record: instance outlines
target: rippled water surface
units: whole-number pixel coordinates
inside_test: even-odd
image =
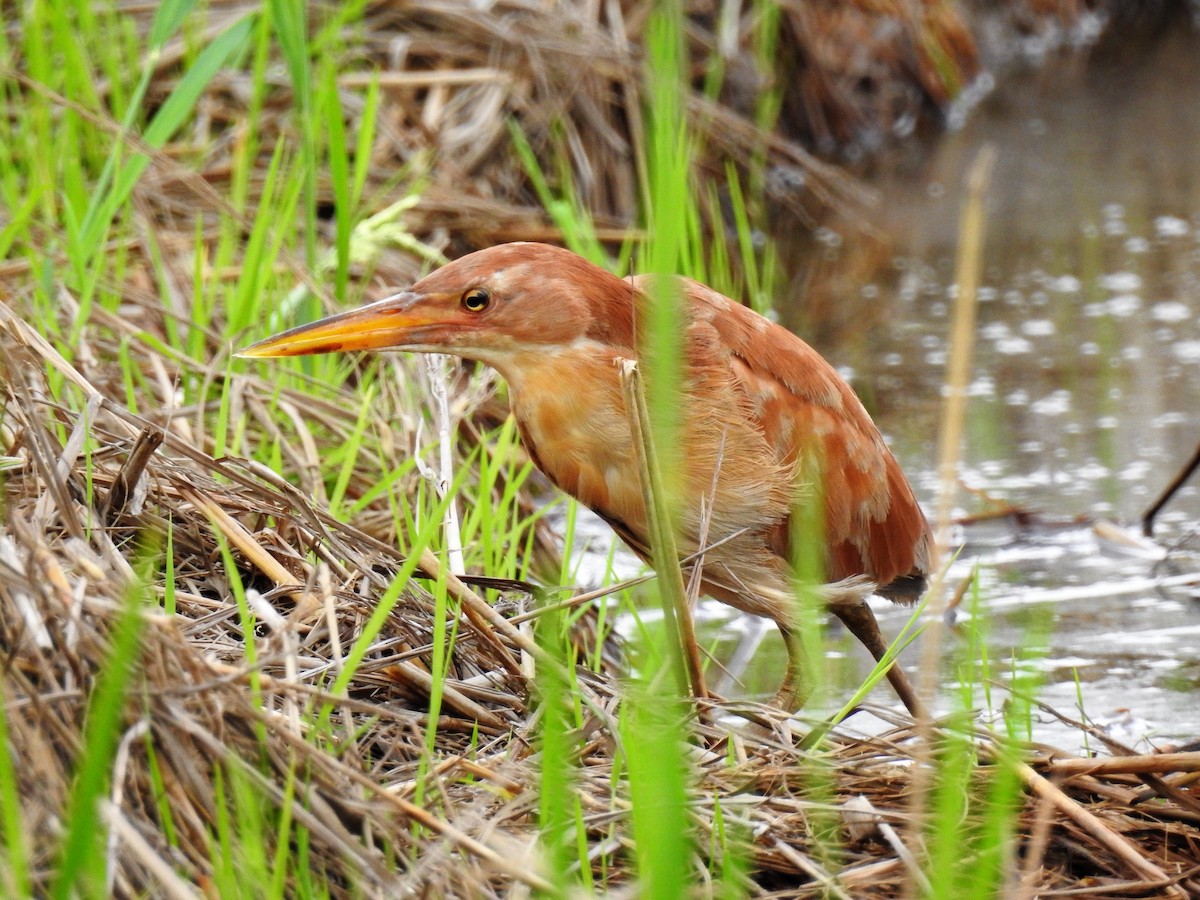
[[[928,510],[933,508],[938,407],[946,357],[962,178],[981,146],[991,143],[999,153],[988,205],[985,264],[958,513],[969,517],[1008,507],[1027,513],[964,526],[957,536],[965,544],[951,580],[981,567],[982,615],[997,659],[1033,637],[1043,620],[1053,628],[1045,658],[1043,699],[1065,712],[1076,712],[1076,675],[1088,715],[1132,719],[1135,728],[1166,739],[1200,736],[1200,589],[1156,580],[1200,569],[1200,475],[1159,515],[1158,546],[1135,547],[1090,523],[1101,519],[1129,525],[1135,536],[1142,513],[1200,445],[1200,115],[1200,35],[1182,25],[1151,35],[1131,35],[1004,79],[959,132],[943,136],[927,152],[888,162],[873,180],[883,199],[871,222],[883,234],[878,244],[826,234],[815,292],[855,284],[841,321],[870,320],[867,336],[833,332],[821,349],[845,368],[888,436]],[[896,632],[904,614],[882,609],[887,631]],[[803,307],[784,314],[804,334]]]
[[[1139,517],[1200,444],[1200,115],[1200,35],[1183,25],[1151,34],[1131,34],[1001,79],[1000,86],[968,117],[966,126],[921,149],[905,148],[869,177],[882,201],[868,216],[877,240],[852,237],[853,229],[836,224],[819,233],[815,247],[783,248],[787,257],[804,261],[794,294],[803,300],[781,311],[784,322],[811,341],[849,376],[891,443],[929,511],[938,487],[934,463],[945,364],[963,174],[982,146],[992,144],[999,153],[988,202],[985,263],[957,515],[966,520],[955,536],[962,549],[948,580],[959,582],[978,566],[981,589],[974,622],[984,629],[995,679],[1006,681],[1014,649],[1032,655],[1043,702],[1074,717],[1082,710],[1128,744],[1161,744],[1200,736],[1200,587],[1179,575],[1200,571],[1200,475],[1158,517],[1157,543],[1137,543]],[[783,669],[783,650],[775,631],[714,602],[700,610],[705,639],[729,656],[740,635],[761,633],[762,640],[732,694],[773,692]],[[844,639],[833,660],[840,698],[869,670],[865,652]],[[1045,716],[1034,736],[1062,746],[1077,747],[1080,735]],[[891,636],[903,628],[908,612],[880,602],[881,624]],[[941,652],[962,653],[963,635],[950,633]],[[914,675],[922,648],[912,647],[903,658]],[[954,703],[954,684],[943,686],[943,706]]]

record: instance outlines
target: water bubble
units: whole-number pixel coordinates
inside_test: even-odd
[[[1135,482],[1144,480],[1152,471],[1154,467],[1148,460],[1137,460],[1123,467],[1118,474],[1119,479],[1126,482]]]
[[[1186,220],[1172,216],[1166,215],[1155,217],[1154,224],[1157,235],[1162,238],[1183,237],[1187,235],[1189,231],[1189,225]]]
[[[1117,417],[1109,415],[1110,416],[1102,416],[1096,420],[1096,426],[1098,429],[1109,430],[1117,428],[1119,426],[1120,422]]]
[[[1031,411],[1037,414],[1047,416],[1057,416],[1065,414],[1071,410],[1071,393],[1064,389],[1060,389],[1034,402],[1030,406]]]
[[[1103,466],[1095,460],[1088,460],[1087,462],[1074,471],[1080,478],[1090,481],[1097,481],[1112,474],[1112,470],[1107,466]]]
[[[1191,341],[1182,341],[1175,344],[1172,349],[1177,358],[1186,363],[1200,363],[1200,341],[1193,340]]]
[[[1107,309],[1110,314],[1116,317],[1122,318],[1130,316],[1136,312],[1141,308],[1141,300],[1139,296],[1132,294],[1120,294],[1110,300],[1107,304]]]
[[[803,190],[806,184],[806,177],[803,170],[788,166],[775,166],[768,171],[767,176],[768,190],[777,195],[794,193]]]
[[[1150,248],[1149,241],[1141,237],[1129,237],[1125,243],[1125,247],[1126,251],[1132,254],[1140,254],[1148,252]]]
[[[987,323],[980,328],[980,337],[986,340],[999,340],[1008,337],[1011,333],[1007,322],[998,321]]]
[[[1016,389],[1005,396],[1005,403],[1010,406],[1027,406],[1029,403],[1029,397],[1028,392],[1022,389]]]
[[[1188,305],[1178,301],[1163,301],[1153,305],[1150,311],[1153,318],[1157,321],[1165,323],[1178,323],[1186,321],[1192,318],[1192,312]]]
[[[1109,291],[1129,293],[1139,290],[1142,285],[1142,279],[1137,273],[1125,271],[1108,274],[1101,277],[1100,282],[1103,287]]]
[[[1098,355],[1101,351],[1100,345],[1093,341],[1086,341],[1079,345],[1079,351],[1081,355],[1088,356],[1093,356]]]
[[[984,374],[976,378],[967,388],[967,396],[972,397],[976,397],[991,398],[995,396],[995,380],[989,375]]]
[[[992,301],[996,299],[998,295],[998,291],[993,287],[984,286],[979,288],[977,292],[977,300],[982,303]]]
[[[1029,353],[1032,349],[1032,344],[1024,338],[1020,337],[1008,337],[996,341],[994,346],[996,351],[1003,355],[1019,355]]]
[[[1122,349],[1121,358],[1127,361],[1137,361],[1142,359],[1144,354],[1142,348],[1138,346],[1129,346]]]
[[[1162,414],[1154,418],[1152,422],[1153,427],[1160,428],[1186,424],[1189,418],[1182,413],[1177,411],[1170,411]]]
[[[1049,290],[1059,293],[1077,293],[1081,288],[1081,283],[1079,279],[1070,275],[1063,275],[1048,280],[1046,285]]]
[[[841,234],[836,231],[825,227],[820,227],[814,232],[814,236],[817,241],[823,245],[830,248],[836,248],[841,246],[843,242],[843,238]]]
[[[1057,329],[1055,324],[1052,320],[1044,319],[1035,319],[1024,322],[1021,329],[1023,333],[1030,337],[1047,336],[1055,334]]]

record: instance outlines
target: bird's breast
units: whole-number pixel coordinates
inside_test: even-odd
[[[513,411],[527,447],[536,465],[561,489],[604,516],[624,522],[639,532],[644,526],[644,510],[638,469],[617,366],[619,358],[611,349],[597,344],[541,353],[534,359],[526,359],[518,369],[502,373],[508,382]]]

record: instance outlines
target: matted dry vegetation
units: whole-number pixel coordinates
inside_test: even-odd
[[[70,363],[40,334],[30,297],[37,274],[25,259],[0,264],[0,453],[4,465],[0,533],[0,631],[6,728],[36,892],[50,883],[89,726],[86,714],[131,590],[143,597],[137,658],[100,817],[108,831],[108,888],[118,896],[214,894],[214,842],[240,782],[288,818],[305,829],[313,878],[334,896],[480,896],[517,894],[546,886],[538,845],[539,722],[531,685],[530,597],[513,584],[493,607],[468,584],[440,572],[462,613],[433,748],[426,746],[433,598],[418,579],[408,583],[344,694],[327,690],[394,575],[405,567],[385,497],[366,504],[349,525],[326,512],[319,456],[354,432],[359,405],[346,396],[291,395],[253,376],[226,373],[227,345],[210,332],[204,361],[161,348],[165,316],[186,318],[197,245],[216,259],[216,221],[235,214],[224,197],[249,91],[241,74],[216,79],[193,130],[154,162],[134,193],[133,223],[166,251],[161,273],[146,240],[123,240],[109,249],[124,259],[119,308],[82,307],[66,283],[56,283],[59,323],[79,327]],[[504,117],[511,114],[547,161],[563,148],[582,199],[614,235],[635,221],[639,128],[638,41],[650,4],[565,4],[557,18],[536,4],[502,0],[484,13],[455,2],[370,6],[363,22],[362,69],[384,64],[384,102],[367,182],[382,206],[406,195],[393,173],[412,163],[429,182],[404,224],[427,247],[450,249],[553,234],[508,143]],[[770,710],[755,710],[775,728],[730,732],[706,720],[691,723],[697,883],[709,878],[715,805],[743,838],[750,863],[740,887],[763,896],[893,896],[912,878],[908,804],[914,772],[928,763],[909,720],[869,741],[835,735],[821,753],[802,751]],[[1036,747],[1020,772],[1029,791],[1019,821],[1016,895],[1144,896],[1200,894],[1200,804],[1193,790],[1200,752],[1078,760]],[[929,4],[925,19],[899,20],[901,80],[882,76],[892,100],[852,111],[841,84],[866,88],[860,71],[835,69],[845,29],[813,25],[814,17],[858,16],[850,34],[877,11],[816,3],[797,6],[788,22],[796,60],[816,61],[787,103],[789,127],[767,138],[778,199],[803,213],[857,196],[854,183],[804,150],[798,139],[860,140],[859,123],[887,132],[902,102],[942,104],[975,64],[947,4]],[[632,885],[628,790],[612,770],[619,742],[621,671],[612,663],[579,676],[587,724],[574,738],[580,765],[577,785],[592,849],[621,862],[606,883]],[[399,466],[413,445],[422,393],[411,367],[382,386],[369,451],[352,474],[348,496],[366,494],[379,472]],[[215,456],[214,405],[178,406],[178,383],[188,378],[225,384],[233,422],[250,421],[252,445],[280,436],[270,408],[289,410],[282,475],[248,458]],[[709,128],[712,170],[727,156],[747,159],[763,139],[733,92],[714,102],[696,93],[691,113]],[[369,267],[373,285],[404,283],[421,267],[411,250],[390,245]],[[744,30],[719,23],[719,5],[693,19],[693,44],[744,50]],[[494,416],[487,383],[475,379],[458,398],[457,417]],[[163,548],[170,534],[170,571],[137,588],[142,545]],[[262,147],[293,127],[282,77],[275,112],[263,115]],[[163,54],[154,93],[165,96],[184,47]],[[836,830],[842,853],[829,860],[813,832],[822,823]],[[214,4],[213,34],[245,12],[241,4]],[[310,733],[326,705],[336,753]],[[351,122],[364,80],[341,79]],[[282,257],[297,283],[321,288],[290,256]],[[819,801],[806,788],[816,772],[831,788]],[[730,91],[755,89],[751,71],[729,80]],[[415,797],[423,765],[437,790]],[[953,70],[931,63],[933,46],[957,62]],[[478,432],[466,427],[458,451],[464,459]],[[174,309],[164,309],[157,285],[170,283]],[[426,553],[419,568],[436,579],[439,562]],[[246,634],[243,595],[259,624]],[[264,179],[259,172],[247,206],[255,207]],[[1002,752],[980,733],[980,755]],[[270,859],[277,834],[259,836]],[[127,384],[124,358],[141,377]],[[205,278],[238,278],[237,267]]]
[[[536,843],[538,799],[537,722],[521,657],[530,640],[513,624],[515,606],[501,603],[497,616],[465,585],[451,581],[464,610],[432,759],[424,746],[432,601],[417,583],[406,589],[344,697],[327,693],[327,681],[402,559],[389,544],[333,519],[274,474],[242,459],[214,459],[178,433],[188,413],[135,416],[66,362],[7,311],[0,320],[7,454],[20,462],[8,472],[0,573],[8,731],[36,868],[49,869],[86,727],[85,708],[108,654],[110,629],[135,578],[136,541],[173,525],[175,614],[144,612],[139,662],[102,818],[112,831],[111,886],[118,895],[189,893],[209,882],[220,778],[244,777],[310,832],[312,864],[336,894],[390,895],[405,889],[440,896],[481,896],[544,885]],[[691,809],[700,847],[712,846],[713,801],[720,802],[727,827],[741,826],[752,851],[746,886],[770,896],[892,896],[907,879],[908,801],[919,745],[911,722],[898,717],[895,729],[872,740],[837,737],[819,754],[797,750],[788,729],[736,731],[693,722],[693,770],[700,802]],[[1021,771],[1030,792],[1020,822],[1024,895],[1162,896],[1199,890],[1200,805],[1193,792],[1200,752],[1073,759],[1049,748],[1035,748]],[[582,773],[578,790],[595,843],[628,843],[628,794],[612,770],[620,703],[619,673],[611,669],[579,679],[588,723],[576,737]],[[294,584],[276,615],[262,602],[252,667],[218,539],[227,541],[247,585]],[[89,401],[68,411],[48,402],[47,370],[62,372]],[[844,846],[835,870],[814,851],[813,827],[832,820]],[[321,751],[310,738],[311,714],[329,703],[340,752]],[[417,804],[411,795],[421,760],[431,761],[439,793]],[[249,378],[240,387],[247,404],[267,403],[270,388]],[[303,415],[347,428],[344,412],[332,405]],[[809,788],[816,771],[830,783],[830,795],[815,801]],[[78,454],[84,429],[99,445],[88,462]],[[407,848],[407,861],[383,858],[378,847]],[[997,751],[989,734],[978,734],[981,757]],[[163,803],[171,807],[171,840],[164,834]],[[166,586],[153,582],[148,593],[161,604]],[[302,771],[304,790],[290,783]],[[708,870],[698,855],[697,878]]]
[[[217,769],[247,778],[310,832],[313,865],[336,893],[418,891],[438,896],[491,894],[544,885],[536,843],[538,798],[537,724],[521,654],[532,649],[505,603],[494,612],[460,581],[450,587],[464,611],[432,758],[439,794],[417,805],[411,797],[424,747],[430,646],[431,597],[415,583],[406,588],[345,696],[330,695],[324,686],[402,559],[389,544],[332,518],[272,473],[242,459],[213,459],[180,434],[188,413],[133,414],[60,357],[22,322],[5,311],[0,319],[7,454],[20,463],[8,472],[0,573],[8,731],[36,867],[48,870],[86,727],[84,714],[96,674],[106,666],[110,629],[133,582],[138,535],[173,533],[175,614],[144,612],[140,657],[103,818],[112,831],[112,887],[120,895],[167,892],[182,897],[207,883],[219,806]],[[903,842],[917,739],[904,718],[877,739],[835,738],[820,755],[797,750],[788,731],[734,731],[693,723],[695,794],[720,802],[726,823],[741,825],[753,851],[747,886],[782,896],[891,896],[909,876]],[[1030,792],[1023,816],[1025,896],[1083,889],[1107,896],[1147,896],[1199,890],[1200,805],[1193,793],[1200,752],[1080,760],[1037,747],[1022,772]],[[612,771],[620,703],[619,673],[611,669],[579,679],[589,723],[576,737],[583,776],[577,785],[595,842],[628,842],[628,795]],[[276,613],[263,601],[250,667],[237,602],[217,539],[232,547],[241,580],[295,599]],[[844,833],[844,853],[835,871],[813,853],[812,825],[831,818]],[[68,411],[48,402],[47,369],[61,373],[88,399],[82,409]],[[310,739],[311,710],[330,704],[340,752],[320,751]],[[712,846],[712,800],[692,808],[699,847]],[[344,411],[333,405],[303,413],[334,428],[349,426]],[[247,404],[266,404],[270,388],[249,378],[239,388]],[[833,789],[822,802],[810,797],[814,765]],[[99,445],[89,462],[78,454],[85,429]],[[408,863],[381,857],[378,846],[408,848]],[[173,841],[164,834],[162,803],[170,805]],[[996,752],[990,735],[979,733],[981,756]],[[153,583],[148,594],[162,603],[165,585]],[[304,791],[287,786],[302,771]]]

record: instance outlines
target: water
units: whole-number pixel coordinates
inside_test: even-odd
[[[1027,656],[1043,681],[1038,697],[1064,714],[1090,717],[1139,749],[1200,737],[1200,588],[1162,580],[1200,568],[1200,473],[1159,517],[1158,543],[1137,542],[1139,517],[1200,444],[1200,116],[1200,36],[1182,23],[1154,33],[1132,34],[1001,79],[999,88],[968,116],[966,126],[925,147],[904,146],[867,176],[882,200],[867,216],[871,239],[845,221],[832,223],[804,248],[784,248],[784,257],[804,261],[796,277],[801,302],[781,310],[784,322],[811,341],[851,378],[931,511],[938,486],[934,462],[946,355],[963,173],[985,143],[998,150],[987,215],[986,258],[957,516],[984,517],[957,530],[961,552],[949,575],[952,585],[978,567],[981,599],[973,623],[985,630],[993,677],[1006,682],[1014,653]],[[732,694],[770,695],[783,672],[783,647],[771,626]],[[727,658],[742,635],[756,635],[755,621],[708,601],[700,609],[702,638]],[[867,654],[833,629],[834,706],[869,670]],[[1049,716],[1040,716],[1034,737],[1072,750],[1081,736]],[[908,612],[881,601],[877,609],[886,634],[902,629]],[[965,653],[961,630],[946,636],[944,657]],[[954,684],[945,684],[940,706],[957,703]],[[903,657],[912,674],[922,651],[914,646]],[[882,688],[872,699],[894,701]]]
[[[1157,744],[1200,734],[1200,587],[1157,585],[1154,578],[1200,568],[1200,473],[1159,516],[1157,546],[1126,543],[1117,531],[1096,533],[1096,519],[1128,524],[1135,538],[1141,514],[1200,445],[1200,116],[1200,35],[1182,23],[1154,33],[1129,35],[1004,79],[962,128],[920,151],[906,148],[872,174],[882,202],[869,216],[878,237],[823,242],[819,274],[809,290],[823,306],[814,340],[852,378],[931,511],[938,482],[934,466],[941,386],[945,367],[962,176],[985,143],[999,152],[988,203],[985,265],[958,514],[965,517],[1006,509],[1029,512],[964,526],[957,535],[964,545],[951,581],[979,566],[983,597],[981,613],[994,659],[1029,641],[1043,620],[1054,630],[1039,666],[1046,681],[1040,696],[1061,711],[1076,714],[1077,677],[1087,715],[1134,721],[1126,740],[1149,734]],[[904,612],[879,608],[885,629],[893,634],[904,622]],[[832,317],[824,297],[857,283]],[[807,316],[803,306],[784,315],[804,335]],[[1038,736],[1062,740],[1063,730],[1047,723]],[[849,334],[850,323],[868,321],[867,334]]]

